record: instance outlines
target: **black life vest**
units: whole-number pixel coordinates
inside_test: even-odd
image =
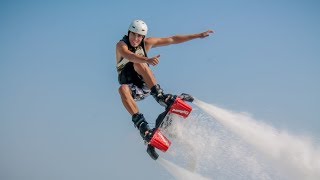
[[[142,76],[137,73],[134,69],[134,63],[129,61],[129,62],[127,62],[121,66],[117,66],[118,76],[118,80],[120,84],[129,84],[131,83],[139,87],[141,87],[143,86],[145,82],[143,80]],[[145,49],[144,38],[141,44],[137,47],[132,47],[129,41],[129,37],[128,36],[124,36],[122,40],[119,40],[125,42],[131,52],[136,53],[139,49],[139,51],[143,50],[143,54],[140,54],[146,56],[147,58],[147,54]],[[117,64],[119,64],[124,60],[128,61],[129,60],[123,59]]]

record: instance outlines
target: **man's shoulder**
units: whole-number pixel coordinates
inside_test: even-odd
[[[127,46],[127,44],[123,41],[119,41],[116,45],[117,49],[119,47]]]
[[[118,44],[121,45],[125,45],[127,44],[123,41],[121,39],[118,43],[117,41],[117,46]]]

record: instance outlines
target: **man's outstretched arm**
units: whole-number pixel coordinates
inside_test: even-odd
[[[208,37],[211,33],[214,33],[214,31],[210,30],[203,32],[202,33],[185,35],[176,35],[171,37],[163,38],[147,38],[146,40],[146,44],[150,50],[150,48],[152,48],[156,47],[165,46],[173,44],[177,44],[189,41],[195,39],[200,38],[204,38]]]

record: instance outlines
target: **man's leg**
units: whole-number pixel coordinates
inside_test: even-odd
[[[121,97],[123,105],[124,105],[127,110],[132,116],[132,121],[137,129],[139,129],[140,133],[140,134],[144,140],[149,141],[152,135],[151,133],[152,133],[148,125],[148,123],[145,119],[143,115],[144,114],[139,113],[139,110],[137,104],[134,99],[133,99],[131,90],[129,86],[125,84],[122,84],[119,89],[119,93]]]
[[[119,91],[120,97],[121,95],[122,102],[127,111],[132,115],[133,115],[139,112],[139,110],[137,104],[134,99],[133,99],[131,90],[129,86],[125,84],[124,84],[120,86]]]
[[[151,95],[155,98],[158,103],[163,106],[166,107],[170,105],[174,99],[173,95],[169,94],[164,94],[162,88],[161,90],[159,83],[158,85],[155,77],[153,73],[149,67],[146,63],[134,63],[134,68],[136,72],[142,76],[148,87],[151,91]]]
[[[149,66],[145,63],[134,63],[134,68],[137,73],[143,77],[143,79],[147,85],[149,89],[150,89],[157,84],[156,78],[155,77]]]
[[[153,131],[149,128],[148,123],[145,119],[143,115],[144,114],[139,113],[139,110],[137,104],[133,98],[132,96],[132,92],[129,86],[125,84],[124,84],[120,86],[119,91],[122,101],[123,104],[127,110],[132,116],[132,121],[139,131],[141,136],[145,141],[149,142],[151,139],[153,135]],[[156,152],[154,147],[150,145],[148,145],[147,151],[150,156],[155,160],[157,159],[159,155]]]

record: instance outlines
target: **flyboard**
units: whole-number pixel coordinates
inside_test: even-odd
[[[167,127],[171,125],[172,119],[172,117],[174,114],[179,116],[183,118],[187,118],[190,114],[192,110],[192,107],[186,102],[193,102],[194,98],[190,95],[184,93],[179,96],[175,96],[171,103],[166,109],[166,110],[157,117],[156,122],[155,128],[153,130],[153,134],[151,139],[147,144],[147,152],[150,156],[152,159],[157,160],[159,156],[155,149],[157,149],[163,152],[166,152],[169,148],[171,144],[171,141],[162,133],[162,129],[166,129]]]

